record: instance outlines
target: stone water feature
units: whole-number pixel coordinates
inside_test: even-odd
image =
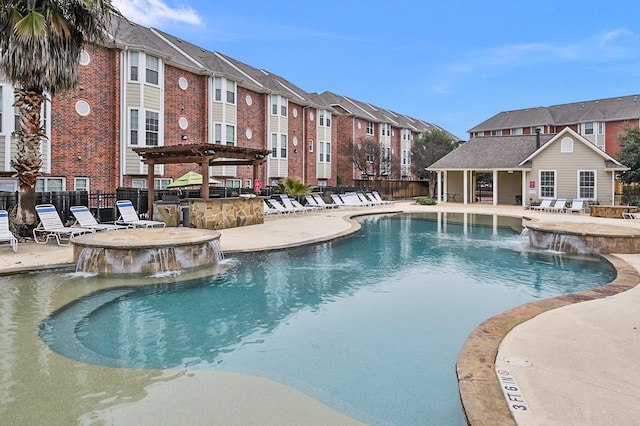
[[[80,236],[72,240],[76,271],[103,274],[156,274],[207,266],[220,261],[222,256],[219,243],[220,233],[216,231],[177,227],[175,228],[143,228],[103,232]]]
[[[597,254],[618,253],[623,254],[640,253],[640,229],[621,226],[597,224],[559,222],[540,222],[535,220],[523,221],[523,225],[526,229],[530,244],[538,248],[556,252],[584,254]]]

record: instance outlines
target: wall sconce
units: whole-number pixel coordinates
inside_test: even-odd
[[[265,156],[262,154],[256,154],[255,157],[257,160],[261,160],[264,159]]]
[[[184,133],[181,137],[182,140],[187,140],[188,138],[189,137],[185,134]]]
[[[207,155],[215,155],[215,151],[212,149],[208,149],[204,151],[204,154]]]

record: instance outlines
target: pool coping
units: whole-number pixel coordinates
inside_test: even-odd
[[[545,312],[562,307],[586,301],[605,298],[635,288],[640,282],[640,273],[626,261],[612,254],[600,254],[617,269],[617,276],[615,280],[603,286],[581,292],[563,295],[528,303],[496,315],[483,322],[471,332],[459,353],[456,366],[460,396],[468,425],[490,425],[513,425],[517,424],[507,404],[495,371],[495,363],[500,345],[504,337],[515,327]]]

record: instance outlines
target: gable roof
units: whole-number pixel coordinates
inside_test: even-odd
[[[524,109],[501,112],[470,129],[469,133],[503,129],[543,126],[547,125],[560,126],[596,121],[622,121],[640,118],[640,95],[625,96],[555,105],[547,107],[542,106]]]
[[[452,170],[456,169],[461,170],[467,169],[478,170],[502,170],[524,169],[530,167],[520,164],[536,150],[536,135],[521,135],[517,136],[508,136],[473,138],[469,141],[462,144],[457,148],[431,165],[427,169],[433,171]],[[551,139],[552,135],[540,135],[540,141],[541,145]]]
[[[570,136],[576,141],[584,145],[593,151],[598,155],[602,157],[605,162],[605,168],[615,170],[628,170],[628,168],[620,163],[605,152],[597,147],[593,144],[568,127],[565,127],[564,129],[552,137],[538,149],[533,152],[518,165],[520,166],[532,160],[542,152],[555,143],[565,137]]]

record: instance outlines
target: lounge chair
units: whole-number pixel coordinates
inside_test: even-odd
[[[534,206],[530,206],[530,210],[541,211],[546,211],[550,208],[553,201],[552,199],[543,199],[540,204],[541,205]]]
[[[127,200],[120,200],[115,202],[120,215],[115,224],[128,226],[148,228],[151,227],[166,227],[165,223],[160,221],[146,220],[140,219],[131,201]]]
[[[326,208],[337,208],[340,206],[334,203],[326,203],[322,197],[323,196],[318,195],[314,195],[313,197],[319,206]]]
[[[298,209],[302,209],[303,212],[313,212],[317,211],[322,210],[320,207],[316,206],[307,205],[303,205],[295,199],[289,198],[289,200],[293,207]]]
[[[343,207],[347,206],[342,199],[338,194],[331,194],[331,197],[335,205],[336,204],[338,206]]]
[[[623,219],[640,219],[640,213],[624,212],[622,214]]]
[[[581,199],[574,199],[572,202],[570,207],[566,207],[565,210],[568,213],[577,213],[581,214],[585,212],[584,201]]]
[[[265,201],[270,205],[271,205],[273,209],[277,211],[281,214],[287,214],[298,213],[298,211],[296,210],[292,210],[287,208],[281,203],[274,199],[269,199]]]
[[[33,231],[34,240],[36,243],[45,244],[52,238],[56,240],[58,245],[62,246],[66,246],[70,245],[71,239],[77,236],[95,232],[93,229],[77,227],[65,227],[55,207],[51,204],[42,204],[35,207],[37,215],[40,221],[38,225]]]
[[[358,198],[363,206],[372,206],[378,203],[372,201],[362,193],[356,193],[357,200]]]
[[[312,195],[308,195],[304,197],[306,201],[308,206],[313,207],[314,207],[318,210],[324,210],[328,207],[326,205],[322,207]]]
[[[567,199],[561,198],[562,199],[557,199],[553,205],[546,210],[549,212],[564,213],[566,207]]]
[[[104,224],[98,223],[94,216],[91,213],[88,207],[84,206],[71,206],[70,210],[74,217],[77,222],[71,227],[79,227],[84,228],[93,229],[97,231],[105,231],[118,230],[130,228],[132,227],[130,226],[111,224]]]
[[[8,242],[13,252],[17,252],[17,248],[18,240],[10,230],[9,227],[8,212],[5,210],[0,210],[0,242]]]
[[[281,211],[275,208],[270,204],[263,200],[264,213],[266,217],[267,216],[277,215],[282,213]]]
[[[279,197],[286,210],[288,210],[294,213],[301,213],[301,214],[305,213],[309,211],[310,210],[306,208],[298,203],[297,202],[297,201],[293,199],[288,197],[288,195],[281,194]]]
[[[395,203],[395,201],[387,200],[383,200],[379,193],[376,191],[372,191],[371,194],[379,203],[384,204],[391,204]]]
[[[354,207],[365,207],[366,205],[360,199],[357,195],[356,193],[344,193],[346,194],[341,194],[340,197],[345,205],[347,206]]]

